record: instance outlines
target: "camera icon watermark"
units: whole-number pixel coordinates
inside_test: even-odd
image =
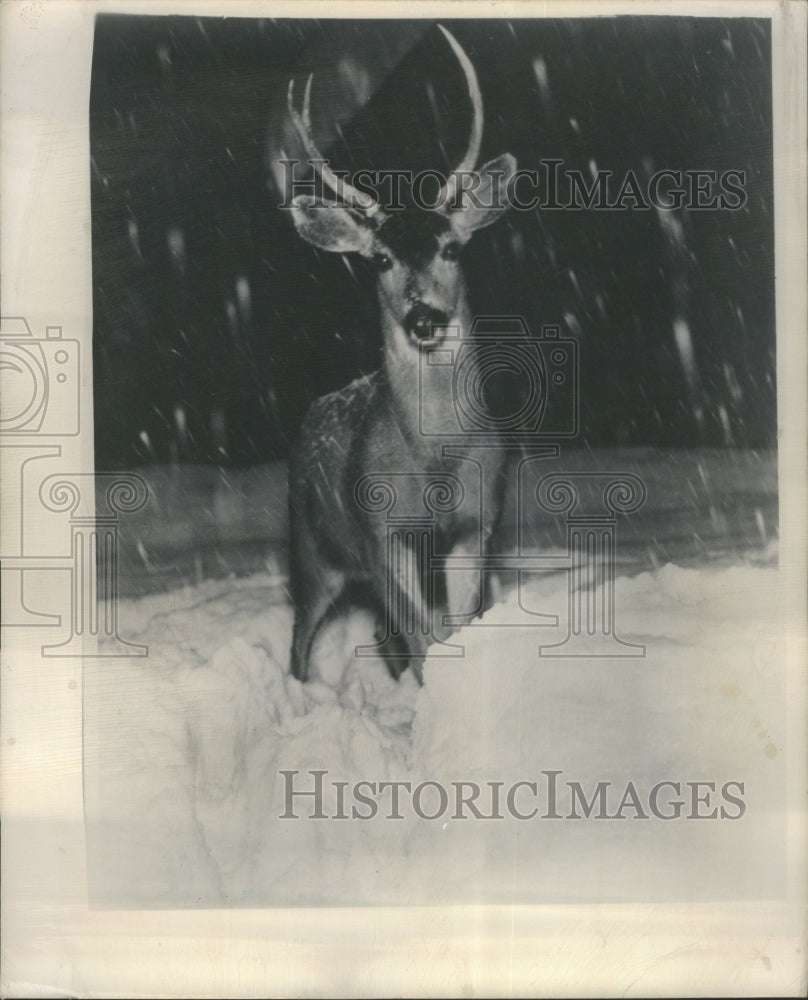
[[[0,328],[0,369],[3,379],[3,391],[0,400],[0,435],[76,436],[80,428],[80,345],[77,340],[64,338],[60,326],[47,326],[44,339],[34,336],[27,321],[21,317],[3,318]]]
[[[574,438],[579,432],[579,357],[577,340],[560,336],[558,325],[544,326],[539,337],[532,336],[522,316],[477,317],[466,337],[454,326],[434,327],[432,338],[419,344],[419,428],[423,436],[444,438],[455,436],[530,441]],[[444,398],[452,399],[454,415],[447,420],[446,408],[433,405]]]
[[[148,501],[148,489],[141,477],[130,473],[77,470],[77,444],[82,424],[81,347],[79,340],[64,337],[61,326],[46,326],[44,337],[34,335],[25,317],[3,317],[0,321],[0,449],[2,453],[5,495],[16,499],[8,508],[0,544],[4,628],[62,628],[68,635],[60,641],[41,643],[42,657],[99,657],[147,656],[148,647],[122,639],[118,629],[118,567],[120,518],[138,510]],[[60,572],[69,582],[66,615],[57,596],[58,609],[40,607],[55,597],[45,582]],[[29,592],[37,591],[39,607],[31,607]]]
[[[558,325],[546,325],[536,337],[521,316],[477,316],[466,335],[452,325],[433,324],[430,336],[418,342],[418,430],[444,462],[419,474],[392,469],[365,477],[359,485],[373,484],[373,495],[386,499],[373,507],[359,491],[356,500],[364,512],[386,515],[388,573],[385,636],[376,646],[356,647],[356,656],[377,655],[416,661],[423,657],[426,640],[431,640],[430,656],[465,655],[462,644],[447,641],[446,627],[510,627],[506,621],[489,626],[480,621],[493,578],[505,573],[516,579],[520,617],[512,626],[554,629],[552,640],[537,643],[540,657],[644,657],[645,646],[620,639],[617,628],[616,563],[618,517],[633,513],[645,502],[646,487],[635,474],[602,470],[544,473],[544,461],[560,457],[561,442],[575,438],[580,430],[580,360],[577,340],[562,336]],[[526,575],[547,572],[567,574],[567,616],[530,610],[522,600]],[[413,498],[431,496],[449,471],[456,481],[453,494],[472,497],[477,520],[466,510],[454,525],[444,519],[454,511],[429,508],[428,517]],[[540,552],[523,543],[537,518],[564,517],[566,552]],[[503,546],[490,527],[511,524],[516,543]],[[466,602],[462,608],[432,598],[460,591]],[[406,580],[421,580],[420,587],[400,584],[401,566],[406,566]]]

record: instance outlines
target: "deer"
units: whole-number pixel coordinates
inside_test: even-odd
[[[417,509],[422,500],[417,493],[425,477],[443,485],[469,487],[463,459],[444,449],[441,439],[420,433],[425,409],[431,426],[453,426],[453,401],[444,384],[430,383],[430,367],[422,365],[422,353],[438,351],[451,330],[461,341],[468,337],[472,320],[468,288],[460,260],[461,251],[476,232],[494,223],[508,206],[507,185],[516,170],[516,158],[507,152],[476,169],[483,133],[483,103],[476,72],[461,45],[445,27],[438,25],[463,71],[473,114],[466,153],[447,177],[435,210],[388,211],[362,197],[344,176],[337,176],[316,146],[312,132],[310,99],[313,75],[308,77],[301,112],[295,108],[293,79],[286,98],[290,118],[309,160],[334,199],[306,193],[291,199],[291,213],[298,235],[321,251],[358,255],[373,265],[382,339],[381,369],[311,403],[291,453],[289,477],[290,543],[290,591],[295,613],[290,670],[298,680],[343,676],[357,647],[326,640],[328,633],[350,638],[350,621],[361,622],[378,639],[388,629],[384,658],[395,678],[410,664],[420,684],[427,647],[452,633],[451,621],[468,620],[492,602],[480,570],[444,571],[433,586],[422,554],[408,551],[410,571],[403,570],[400,555],[392,559],[384,518],[361,501],[359,486],[372,473],[395,473],[397,509]],[[496,498],[484,504],[471,485],[471,499],[457,507],[447,503],[434,514],[435,546],[453,556],[485,554],[496,529],[503,502]],[[487,445],[486,466],[501,476],[505,453],[495,439]],[[460,182],[463,174],[474,176],[472,188]],[[337,654],[340,664],[326,662]]]

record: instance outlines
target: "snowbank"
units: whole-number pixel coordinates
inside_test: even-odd
[[[563,630],[532,628],[515,595],[452,640],[465,646],[462,658],[431,657],[420,689],[409,671],[396,683],[378,662],[361,661],[343,690],[297,683],[285,671],[293,615],[272,576],[216,582],[127,603],[120,612],[127,638],[150,644],[147,660],[107,659],[85,668],[85,786],[91,900],[119,906],[267,905],[753,898],[772,895],[783,877],[783,657],[778,619],[780,577],[777,570],[750,566],[694,570],[672,566],[616,582],[621,637],[647,645],[644,658],[604,659],[538,657],[538,645],[563,639]],[[565,617],[566,578],[536,577],[521,604]]]

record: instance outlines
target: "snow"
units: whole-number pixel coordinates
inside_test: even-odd
[[[784,877],[783,663],[780,574],[763,560],[757,564],[687,568],[671,565],[616,581],[617,619],[620,638],[646,644],[646,657],[619,659],[539,657],[537,647],[565,637],[566,575],[532,576],[520,597],[513,591],[483,619],[451,638],[465,648],[461,658],[430,657],[421,688],[409,670],[396,683],[378,661],[359,660],[340,685],[300,684],[286,673],[293,615],[276,574],[213,581],[123,602],[119,617],[128,640],[149,643],[148,659],[105,659],[85,668],[85,793],[91,901],[122,906],[312,905],[772,898]],[[665,820],[621,804],[629,782],[646,813],[652,785],[663,780],[680,782],[684,818]],[[570,819],[570,783],[579,782],[587,798],[606,780],[607,818]],[[458,781],[480,786],[479,811],[494,815],[489,782],[500,782],[502,819],[483,819],[455,801]],[[335,783],[343,782],[344,812],[370,812],[353,792],[358,781],[376,782],[376,817],[339,819]],[[323,770],[323,819],[310,818],[314,797],[293,797],[294,818],[285,818],[287,781],[297,790],[313,790],[316,770]],[[523,785],[514,798],[515,809],[538,816],[520,821],[505,808],[506,792],[518,781],[537,782],[537,798]],[[559,628],[534,629],[522,606],[560,615]],[[547,771],[558,771],[558,820],[547,818]],[[720,792],[725,782],[742,782],[743,812]],[[401,781],[398,819],[393,819],[392,790],[378,791],[378,782]],[[439,786],[447,790],[449,805],[438,819],[423,819],[441,806]],[[668,785],[658,799],[663,813],[674,796]],[[726,818],[688,819],[717,808]],[[686,782],[715,782],[714,793],[702,785],[692,792]],[[437,783],[422,789],[417,810],[412,793],[423,782]],[[693,805],[692,795],[708,796],[709,803]]]

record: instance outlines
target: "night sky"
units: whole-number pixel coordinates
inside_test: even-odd
[[[101,468],[182,461],[244,466],[286,456],[309,401],[379,364],[380,345],[371,275],[362,262],[316,251],[298,237],[275,184],[271,165],[291,139],[285,104],[288,82],[315,71],[313,115],[317,140],[336,167],[448,169],[465,149],[470,117],[463,76],[434,23],[426,21],[321,21],[100,15],[96,24],[90,111],[91,128],[96,461]],[[476,312],[523,315],[533,333],[552,323],[580,341],[582,445],[771,446],[776,441],[772,133],[769,23],[752,19],[624,18],[573,20],[453,21],[450,28],[469,54],[479,77],[486,113],[481,162],[509,151],[523,168],[557,157],[567,169],[647,172],[664,168],[746,171],[744,209],[673,212],[681,239],[675,245],[656,211],[512,211],[469,244],[463,260]],[[692,343],[692,361],[685,356],[672,328],[675,315],[684,316]]]

